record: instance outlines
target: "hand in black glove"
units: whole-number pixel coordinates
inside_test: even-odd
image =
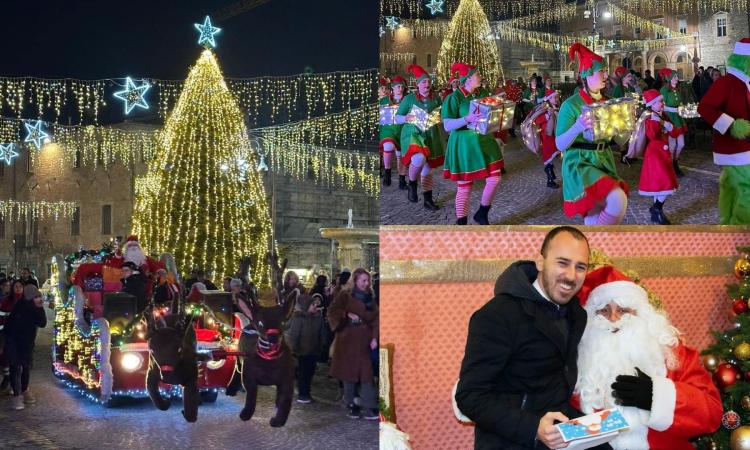
[[[612,394],[615,399],[616,404],[624,406],[631,406],[650,411],[652,405],[653,389],[653,382],[651,378],[636,367],[637,376],[625,375],[620,375],[616,377],[616,381],[610,386],[613,390]]]

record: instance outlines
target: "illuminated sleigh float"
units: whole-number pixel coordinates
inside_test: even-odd
[[[145,384],[149,358],[148,344],[146,340],[146,325],[142,322],[143,312],[137,311],[135,296],[120,292],[120,269],[110,265],[105,250],[100,253],[80,251],[74,258],[69,256],[67,260],[60,254],[52,258],[52,294],[55,306],[54,338],[52,347],[53,373],[68,385],[94,401],[110,406],[117,404],[124,398],[148,397]],[[187,305],[187,312],[193,315],[193,321],[196,331],[198,355],[203,354],[197,363],[199,370],[199,388],[203,402],[214,402],[220,389],[229,384],[236,366],[236,351],[243,324],[233,312],[231,294],[218,291],[201,291],[201,302]],[[162,395],[173,397],[181,395],[181,387],[161,384]],[[157,306],[152,313],[157,317],[167,311]],[[171,259],[171,255],[162,255],[162,261]]]

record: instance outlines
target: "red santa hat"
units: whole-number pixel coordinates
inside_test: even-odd
[[[388,87],[390,83],[389,79],[386,77],[380,77],[378,82],[380,87]]]
[[[420,66],[415,64],[410,64],[406,69],[406,71],[414,76],[416,80],[416,84],[420,83],[420,82],[426,78],[429,78],[429,74]]]
[[[746,37],[737,42],[736,42],[733,53],[734,54],[745,56],[750,56],[750,38]]]
[[[549,101],[551,98],[556,96],[560,94],[559,93],[557,90],[551,89],[546,89],[545,93],[545,97],[542,99],[545,101]]]
[[[671,69],[665,67],[659,70],[658,74],[665,82],[669,82],[673,78],[678,76],[679,74]]]
[[[575,42],[577,43],[572,44],[569,50],[569,56],[571,60],[575,60],[576,54],[578,58],[578,72],[581,77],[587,77],[593,75],[593,73],[604,68],[603,60],[602,57],[593,52],[581,43]]]
[[[406,86],[406,81],[403,77],[399,76],[396,76],[391,80],[390,85],[392,87],[399,84],[403,86]]]
[[[628,71],[625,67],[621,66],[619,66],[615,68],[614,73],[617,77],[621,78],[628,73]]]
[[[650,89],[643,92],[643,99],[647,108],[654,104],[657,100],[663,99],[663,96],[655,89]]]
[[[649,306],[648,294],[644,289],[633,282],[625,275],[611,266],[604,266],[588,273],[581,289],[578,294],[579,301],[584,308],[590,312],[596,311],[604,307],[613,301],[622,307],[630,307],[636,310]]]
[[[461,83],[465,82],[468,78],[472,76],[477,70],[476,66],[471,65],[461,62],[454,62],[450,68],[451,72],[457,74],[456,78],[458,78]]]

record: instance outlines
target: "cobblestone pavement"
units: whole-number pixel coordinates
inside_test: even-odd
[[[268,422],[274,412],[273,401],[276,389],[266,386],[259,391],[256,413],[250,421],[244,423],[237,417],[244,402],[244,393],[230,398],[221,393],[216,403],[200,405],[198,422],[191,424],[186,422],[181,415],[181,400],[175,400],[167,412],[158,411],[148,399],[138,399],[118,408],[108,408],[93,403],[64,386],[52,375],[50,350],[51,334],[51,322],[46,329],[40,330],[31,380],[31,388],[37,399],[37,403],[21,411],[9,411],[10,396],[0,395],[0,448],[57,449],[176,449],[199,448],[224,449],[378,449],[378,422],[346,418],[345,408],[338,400],[338,383],[326,377],[328,366],[319,364],[312,390],[315,402],[306,405],[294,402],[288,423],[282,428],[271,428]]]
[[[569,218],[562,213],[562,190],[546,188],[546,177],[540,160],[524,147],[519,137],[511,137],[505,149],[505,157],[507,174],[502,177],[498,193],[494,200],[489,216],[490,224],[582,224],[582,217]],[[687,144],[681,155],[680,164],[685,176],[679,179],[680,189],[666,200],[664,212],[674,224],[718,224],[718,179],[721,169],[713,164],[709,132],[703,134],[699,131],[697,137]],[[409,203],[406,197],[406,191],[398,189],[398,178],[394,167],[393,182],[390,187],[381,186],[381,225],[428,224],[455,224],[455,184],[442,178],[442,172],[435,172],[434,198],[441,210],[433,212],[423,208],[421,195],[418,203]],[[630,185],[629,204],[623,224],[650,224],[650,214],[648,210],[652,203],[652,199],[638,194],[638,183],[641,167],[641,160],[629,167],[618,162],[617,171]],[[471,218],[479,205],[484,181],[475,182],[472,192],[469,224],[474,223]],[[555,165],[559,183],[561,161],[557,158]]]

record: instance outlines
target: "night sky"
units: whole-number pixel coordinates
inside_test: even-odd
[[[186,1],[146,0],[97,1],[91,0],[0,0],[4,42],[0,67],[0,76],[34,76],[44,78],[120,78],[126,76],[168,79],[184,79],[203,48],[197,45],[198,33],[192,24],[202,23],[205,15],[214,13],[238,0],[190,0]],[[267,3],[213,25],[223,29],[218,35],[216,52],[226,77],[238,78],[301,73],[307,65],[319,72],[375,68],[378,64],[378,2],[374,0],[272,0]]]

